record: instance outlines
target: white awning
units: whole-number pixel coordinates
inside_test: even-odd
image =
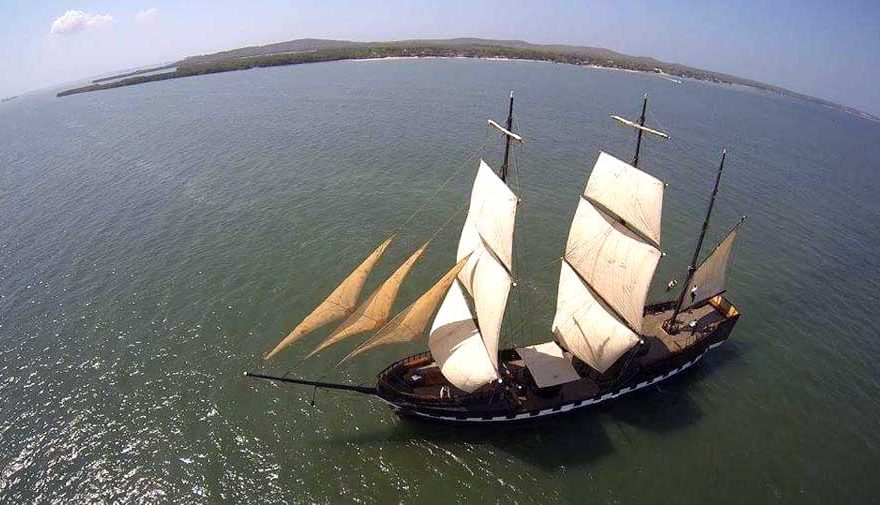
[[[517,348],[517,352],[523,360],[539,388],[544,388],[575,381],[581,379],[573,367],[571,354],[565,352],[553,341],[521,348]]]

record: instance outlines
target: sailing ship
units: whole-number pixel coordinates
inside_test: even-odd
[[[646,94],[638,121],[611,117],[636,132],[635,154],[629,163],[601,151],[584,189],[578,194],[564,254],[560,259],[556,310],[548,342],[498,350],[508,296],[514,283],[513,236],[519,198],[507,183],[511,144],[524,141],[513,129],[513,96],[511,92],[506,126],[490,120],[488,125],[505,137],[504,161],[497,172],[480,159],[453,266],[407,308],[391,316],[398,290],[429,244],[417,248],[371,295],[358,302],[367,277],[388,248],[394,236],[382,242],[328,297],[264,357],[269,360],[313,330],[335,321],[342,321],[308,356],[368,331],[373,334],[350,352],[340,364],[381,345],[427,338],[428,351],[394,362],[379,373],[375,386],[350,385],[249,372],[250,377],[367,394],[386,402],[399,416],[451,423],[493,423],[525,421],[575,411],[664,381],[697,363],[707,352],[726,341],[741,314],[726,294],[726,276],[735,240],[744,218],[736,224],[698,265],[727,155],[723,151],[700,234],[678,296],[672,300],[646,305],[647,294],[661,255],[661,220],[665,183],[638,168],[643,134],[666,138],[668,134],[645,126]]]

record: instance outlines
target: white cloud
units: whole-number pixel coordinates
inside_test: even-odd
[[[136,21],[141,24],[151,24],[155,22],[158,14],[158,8],[150,8],[138,12],[136,17]]]
[[[53,35],[69,34],[79,32],[87,29],[96,28],[112,24],[114,20],[112,16],[108,14],[92,14],[77,10],[68,10],[61,16],[54,20],[49,33]]]

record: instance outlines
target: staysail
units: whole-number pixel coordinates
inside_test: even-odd
[[[383,242],[315,309],[263,358],[268,360],[277,354],[286,347],[301,338],[308,333],[319,327],[348,315],[354,310],[359,296],[367,277],[389,245],[393,238],[393,235]]]
[[[384,325],[388,320],[399,289],[401,285],[416,262],[420,259],[428,245],[427,242],[412,254],[403,264],[323,341],[306,357],[309,357],[334,344],[363,332],[375,330]]]
[[[694,273],[691,285],[697,287],[692,305],[696,305],[726,291],[726,274],[730,256],[738,230],[738,225],[724,238]]]
[[[645,300],[661,253],[656,247],[659,243],[664,185],[661,181],[605,153],[601,153],[579,202],[571,227],[561,268],[556,312],[552,329],[562,345],[580,359],[600,372],[605,371],[639,340]]]
[[[360,345],[338,363],[344,362],[366,351],[382,345],[417,340],[426,330],[432,315],[457,276],[463,268],[469,258],[463,258],[444,275],[441,279],[409,306],[393,318],[375,335]]]

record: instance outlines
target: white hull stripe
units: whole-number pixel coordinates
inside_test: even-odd
[[[558,407],[522,413],[516,415],[465,417],[433,415],[417,411],[406,411],[406,415],[413,415],[425,418],[453,422],[502,422],[549,416],[581,408],[621,396],[667,379],[681,372],[696,363],[710,350],[721,345],[724,341],[709,345],[708,349],[693,359],[667,373],[642,382],[634,386],[628,386],[617,391],[605,394],[598,398],[582,400],[562,405]],[[395,410],[403,410],[400,406],[383,399]]]

